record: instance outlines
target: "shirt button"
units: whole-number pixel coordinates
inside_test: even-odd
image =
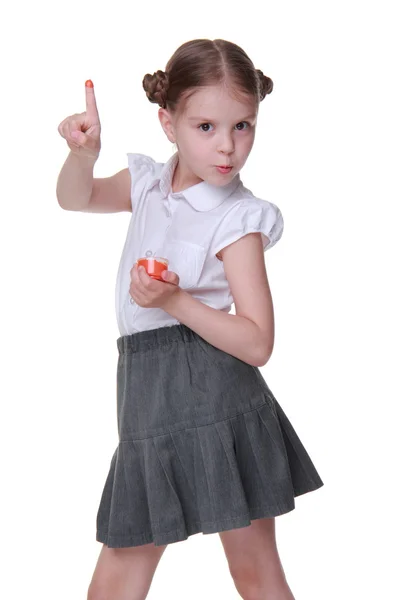
[[[130,297],[130,302],[131,304],[135,304],[135,302],[131,296]]]

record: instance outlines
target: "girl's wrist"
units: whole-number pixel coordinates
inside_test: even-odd
[[[167,299],[162,308],[172,316],[175,316],[177,311],[179,311],[179,307],[182,301],[187,294],[182,288],[178,287],[178,289]]]

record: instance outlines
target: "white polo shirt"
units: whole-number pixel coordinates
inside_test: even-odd
[[[146,256],[160,256],[169,259],[169,270],[176,272],[180,278],[180,287],[202,302],[216,309],[229,312],[234,302],[225,273],[223,263],[216,255],[223,248],[251,232],[261,232],[265,250],[272,247],[281,237],[283,230],[283,220],[281,212],[273,203],[257,198],[242,184],[239,174],[228,184],[222,187],[214,186],[204,181],[177,193],[171,193],[172,176],[178,161],[178,152],[166,163],[158,163],[148,156],[128,153],[128,164],[132,180],[131,191],[132,213],[117,275],[115,304],[118,326],[121,336],[180,323],[161,308],[144,308],[137,305],[129,295],[130,271],[138,258]]]

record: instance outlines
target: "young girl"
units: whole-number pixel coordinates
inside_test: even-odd
[[[219,532],[232,577],[241,598],[293,600],[280,560],[275,539],[275,517],[295,509],[294,498],[324,485],[297,434],[257,368],[268,362],[274,347],[273,305],[264,260],[264,251],[276,244],[283,232],[283,220],[279,208],[272,203],[255,197],[242,183],[239,174],[253,147],[260,100],[272,91],[272,81],[256,68],[243,49],[225,40],[198,40],[183,43],[168,62],[166,69],[144,77],[143,86],[149,101],[159,105],[158,118],[168,139],[178,150],[164,165],[142,154],[128,154],[128,167],[109,178],[93,179],[93,168],[100,151],[100,124],[92,82],[86,82],[86,113],[68,117],[58,126],[71,151],[58,178],[57,195],[61,208],[89,212],[132,212],[116,283],[116,310],[118,323],[117,412],[119,443],[113,456],[97,515],[97,540],[103,544],[88,592],[88,599],[138,600],[146,598],[157,565],[168,544],[187,539],[191,534]],[[166,258],[170,263],[158,281],[135,263],[138,258]],[[234,302],[236,314],[228,314]]]

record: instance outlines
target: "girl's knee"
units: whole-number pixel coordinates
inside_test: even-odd
[[[133,589],[129,591],[122,592],[122,596],[117,587],[112,585],[106,584],[100,584],[93,581],[89,586],[87,596],[87,600],[146,600],[148,590],[145,592],[140,592]]]
[[[155,571],[166,546],[157,547],[152,544],[142,546],[125,548],[110,548],[103,544],[99,558],[88,589],[87,600],[144,600],[147,596]]]
[[[90,583],[88,590],[87,596],[87,600],[106,600],[105,591],[106,590],[101,590],[97,585],[91,584]]]

